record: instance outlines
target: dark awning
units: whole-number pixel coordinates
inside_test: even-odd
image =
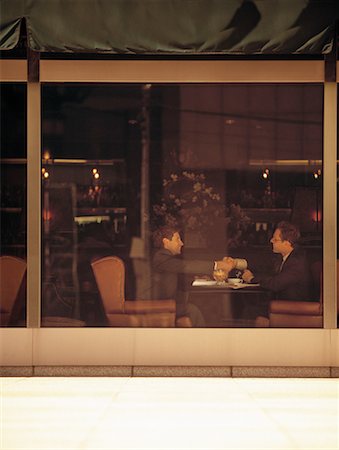
[[[330,53],[334,38],[335,21],[338,17],[337,0],[140,0],[0,0],[0,50],[13,49],[19,41],[21,21],[26,20],[28,46],[32,49],[41,52],[89,52],[125,54],[238,54],[242,55],[255,54],[304,54],[315,55]]]

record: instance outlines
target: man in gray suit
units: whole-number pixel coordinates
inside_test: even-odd
[[[188,294],[185,288],[184,276],[188,274],[193,275],[211,275],[215,266],[226,271],[226,276],[233,267],[233,263],[226,259],[223,261],[185,260],[180,257],[181,251],[184,244],[181,239],[179,230],[168,226],[162,226],[154,234],[154,244],[157,249],[154,254],[152,262],[153,274],[152,284],[153,290],[153,298],[162,299],[175,299],[177,307],[177,319],[184,317],[189,317],[193,327],[202,327],[206,324],[198,306],[188,303]]]

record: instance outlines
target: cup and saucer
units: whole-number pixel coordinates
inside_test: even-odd
[[[232,286],[240,286],[243,282],[244,281],[240,278],[228,278],[227,281],[228,284]]]

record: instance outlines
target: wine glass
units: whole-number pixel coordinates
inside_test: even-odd
[[[224,284],[227,278],[227,273],[222,269],[214,269],[213,272],[213,277],[217,284]]]

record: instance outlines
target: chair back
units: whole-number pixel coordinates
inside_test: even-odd
[[[311,265],[312,282],[312,292],[313,294],[309,301],[275,300],[270,302],[269,307],[269,327],[285,327],[289,328],[298,327],[318,328],[322,327],[323,317],[323,305],[322,282],[322,261],[317,261]]]
[[[103,304],[106,314],[113,313],[121,313],[124,311],[125,293],[125,267],[123,262],[119,257],[113,256],[108,256],[92,262],[91,264]]]
[[[0,300],[1,322],[2,325],[6,325],[9,319],[16,299],[26,271],[27,265],[23,259],[11,256],[3,255],[5,256],[0,256]]]

